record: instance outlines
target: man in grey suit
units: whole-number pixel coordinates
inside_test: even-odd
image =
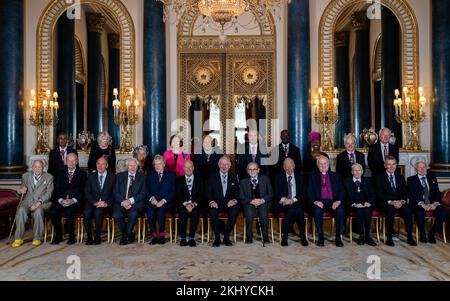
[[[257,163],[251,161],[247,166],[247,173],[249,174],[249,178],[243,179],[240,184],[240,197],[244,207],[244,212],[246,219],[246,226],[247,232],[246,243],[252,243],[253,239],[252,227],[254,216],[258,216],[260,221],[264,243],[269,242],[268,229],[268,216],[273,197],[273,191],[268,177],[263,175],[259,175],[260,169]]]
[[[23,174],[21,187],[19,193],[24,195],[23,201],[17,209],[16,216],[16,223],[15,240],[12,245],[13,248],[20,247],[23,243],[23,237],[25,230],[25,225],[28,219],[30,212],[34,221],[33,230],[33,240],[32,244],[36,246],[40,245],[43,236],[44,228],[44,211],[47,211],[51,205],[51,198],[53,191],[53,176],[48,173],[43,171],[43,161],[39,160],[33,161],[32,170],[33,171]]]

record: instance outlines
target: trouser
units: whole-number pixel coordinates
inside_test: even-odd
[[[285,221],[283,224],[282,232],[283,238],[287,239],[288,235],[294,224],[295,221],[299,228],[299,234],[300,238],[306,238],[305,233],[305,226],[304,211],[300,204],[297,202],[290,205],[284,206],[279,210],[285,212]]]
[[[179,234],[182,240],[186,238],[187,226],[187,221],[190,216],[191,220],[189,232],[189,239],[193,239],[195,238],[195,234],[198,226],[199,221],[200,211],[199,207],[195,207],[191,212],[191,213],[188,212],[185,206],[180,206],[178,210],[179,216],[179,225],[180,223]]]
[[[156,225],[158,222],[159,236],[165,236],[165,226],[166,212],[170,212],[170,209],[167,203],[162,206],[158,208],[158,207],[150,203],[148,204],[147,205],[147,216],[150,229],[150,234],[151,232],[152,237],[158,237],[158,233],[157,230]]]
[[[65,207],[58,203],[56,203],[51,212],[51,217],[52,223],[54,227],[55,234],[57,238],[62,239],[62,231],[61,218],[61,214],[64,214],[67,220],[67,224],[69,236],[69,239],[75,239],[75,215],[78,211],[80,207],[80,203],[78,202],[68,207]]]
[[[84,224],[87,234],[88,239],[92,239],[92,217],[94,217],[95,223],[95,235],[97,238],[101,236],[101,229],[102,229],[104,213],[108,210],[108,207],[104,208],[97,208],[93,205],[90,204],[85,207],[83,214],[84,220]]]
[[[313,213],[316,227],[319,237],[323,237],[323,216],[324,212],[333,212],[335,220],[336,226],[336,237],[341,236],[344,222],[344,213],[345,215],[344,209],[342,203],[333,211],[332,207],[334,200],[320,200],[323,204],[323,208],[317,207],[319,206],[314,205]]]
[[[386,209],[387,238],[392,238],[393,229],[394,221],[395,214],[398,213],[403,217],[407,234],[410,235],[412,234],[413,225],[411,209],[408,205],[404,204],[401,208],[397,209],[394,206],[386,204],[385,211]]]
[[[219,221],[219,213],[227,213],[228,215],[228,220],[225,227],[224,237],[224,241],[229,240],[229,236],[236,222],[238,213],[238,206],[237,205],[230,207],[222,206],[217,209],[215,208],[211,208],[209,209],[214,235],[216,240],[220,240]]]
[[[252,225],[253,227],[253,220],[255,217],[259,217],[260,226],[262,231],[262,236],[264,240],[269,240],[268,231],[268,215],[269,211],[266,205],[261,205],[257,207],[250,204],[244,206],[244,212],[246,221],[247,237],[248,240],[252,240],[253,236]]]
[[[443,223],[447,218],[447,214],[445,210],[442,206],[443,205],[440,205],[436,207],[436,208],[433,212],[433,217],[435,217],[435,222],[434,222],[430,231],[430,234],[435,234],[437,230],[440,234],[442,232],[443,228]],[[417,206],[416,205],[415,210],[416,221],[421,235],[425,234],[425,219],[426,211],[421,206]]]
[[[365,207],[366,208],[355,208],[353,209],[355,213],[357,218],[358,228],[359,234],[363,237],[367,238],[370,237],[371,220],[372,210],[373,209],[369,208]]]
[[[17,208],[16,217],[16,222],[15,239],[23,239],[25,228],[26,223],[30,214],[33,219],[34,224],[33,225],[33,240],[41,240],[44,234],[44,209],[41,207],[32,212],[30,209],[32,205],[31,203],[23,203]]]
[[[113,213],[113,217],[115,221],[116,221],[118,225],[122,235],[131,235],[138,219],[139,215],[143,210],[145,204],[142,202],[136,203],[128,210],[127,210],[119,204],[114,205]],[[128,223],[125,222],[125,216],[129,217],[128,218]]]

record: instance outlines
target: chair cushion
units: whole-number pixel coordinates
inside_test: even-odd
[[[442,192],[442,194],[443,198],[442,196],[442,204],[446,207],[450,208],[450,189],[448,189]]]
[[[15,209],[18,205],[20,201],[20,199],[16,192],[13,190],[6,189],[8,190],[0,190],[0,210],[4,210]]]

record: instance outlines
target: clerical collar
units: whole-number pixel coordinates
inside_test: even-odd
[[[326,176],[328,173],[329,172],[322,173],[324,172],[320,172],[322,176]]]

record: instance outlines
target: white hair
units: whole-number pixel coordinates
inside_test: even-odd
[[[75,158],[77,165],[79,161],[78,162],[78,158],[77,154],[73,153],[69,153],[70,154],[67,154],[66,159],[66,161],[69,157],[70,156]]]
[[[108,144],[110,144],[112,139],[112,138],[107,131],[102,131],[104,132],[99,133],[97,139],[97,143],[100,145],[101,140],[105,137],[108,139]]]
[[[344,144],[346,144],[347,140],[352,139],[356,144],[356,138],[354,134],[353,133],[349,133],[345,135],[343,139]]]
[[[131,158],[127,160],[127,166],[128,166],[130,162],[134,161],[138,167],[139,165],[139,163],[137,159],[135,158]]]
[[[152,163],[153,165],[157,162],[155,161],[161,161],[165,166],[166,164],[166,162],[163,156],[159,155],[155,155],[155,156]]]
[[[352,170],[352,171],[356,168],[354,167],[358,167],[363,171],[364,171],[362,165],[358,163],[354,163],[356,164],[353,164],[351,168]]]
[[[390,129],[388,128],[383,128],[379,130],[379,136],[381,136],[381,133],[385,130],[387,130],[389,133],[390,136],[392,133]]]

